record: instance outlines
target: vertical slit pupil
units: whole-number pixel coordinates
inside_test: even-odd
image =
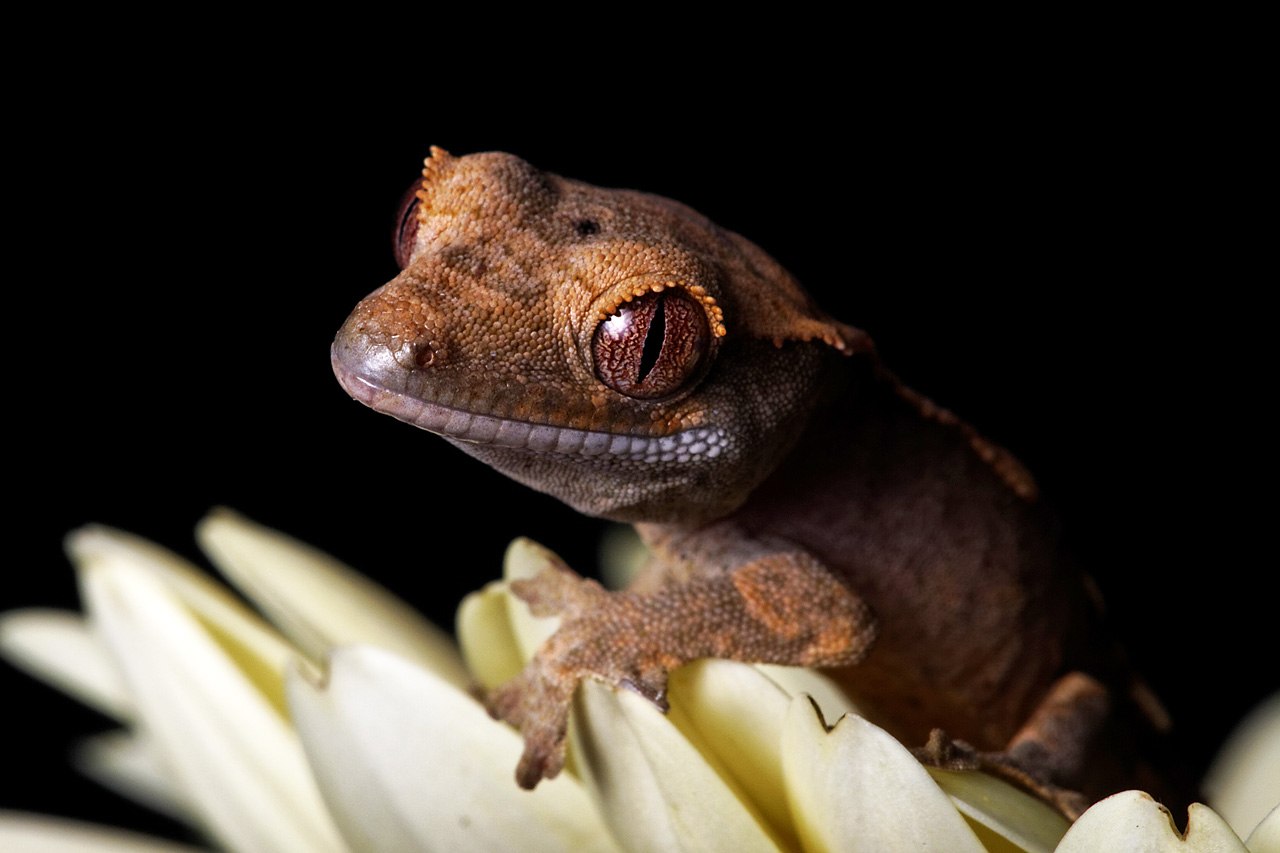
[[[636,384],[642,383],[653,369],[659,358],[665,338],[665,293],[658,295],[653,317],[648,328],[641,357]]]

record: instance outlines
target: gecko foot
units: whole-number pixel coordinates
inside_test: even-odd
[[[516,771],[517,782],[523,788],[532,789],[544,778],[555,778],[565,763],[567,728],[575,690],[585,678],[594,678],[614,687],[632,690],[650,701],[665,713],[668,709],[666,698],[667,674],[665,669],[632,670],[626,673],[600,660],[593,666],[574,652],[584,647],[570,641],[557,642],[558,631],[519,675],[489,693],[486,704],[491,715],[515,726],[524,738],[524,749]],[[564,624],[570,638],[584,629],[578,621]]]
[[[681,665],[704,657],[811,666],[851,665],[864,654],[874,635],[874,621],[866,605],[806,554],[771,552],[730,572],[718,572],[647,592],[610,592],[561,565],[549,567],[532,578],[512,583],[511,590],[539,616],[559,615],[561,623],[516,678],[492,692],[488,704],[494,715],[515,725],[526,739],[518,776],[520,784],[528,788],[562,769],[571,702],[578,684],[588,678],[636,692],[665,712],[668,674]]]
[[[511,585],[512,592],[529,606],[531,613],[536,617],[564,616],[571,619],[578,614],[588,613],[607,602],[611,595],[599,583],[580,576],[557,558],[553,556],[549,565],[531,578],[513,581]]]
[[[489,693],[486,704],[491,715],[515,726],[524,738],[524,749],[516,770],[516,779],[521,788],[532,789],[544,778],[554,778],[564,766],[568,719],[575,681],[570,685],[558,684],[542,677],[532,662],[520,675]]]
[[[980,752],[964,741],[950,739],[943,730],[934,728],[931,732],[926,746],[911,750],[916,758],[926,765],[943,769],[967,771],[980,770],[1012,784],[1032,794],[1060,812],[1069,820],[1074,821],[1092,804],[1083,793],[1050,783],[1039,774],[1029,769],[1010,752]]]
[[[664,659],[653,646],[661,634],[645,639],[635,622],[644,616],[634,597],[609,593],[593,581],[582,578],[564,566],[552,566],[530,579],[512,583],[513,593],[528,603],[535,616],[561,616],[561,625],[516,677],[490,692],[485,703],[491,715],[515,726],[524,738],[524,750],[515,774],[520,787],[533,789],[541,779],[556,777],[565,763],[567,728],[574,695],[579,682],[590,677],[617,688],[625,688],[640,694],[665,712],[668,667],[681,662]]]

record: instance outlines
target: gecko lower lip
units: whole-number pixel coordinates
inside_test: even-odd
[[[333,349],[331,353],[331,364],[339,383],[351,397],[377,411],[452,440],[543,453],[575,454],[585,456],[608,454],[650,463],[667,462],[690,462],[699,458],[714,459],[723,449],[723,432],[715,428],[696,428],[660,438],[598,432],[531,423],[469,412],[436,404],[381,387],[348,368]]]

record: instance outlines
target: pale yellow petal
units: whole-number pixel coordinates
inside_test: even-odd
[[[1203,788],[1212,807],[1242,836],[1246,835],[1273,809],[1280,804],[1280,692],[1260,705],[1241,722],[1220,751],[1204,781]]]
[[[451,639],[396,596],[326,553],[225,509],[218,509],[203,520],[196,529],[200,544],[218,568],[240,589],[313,661],[320,661],[331,648],[341,645],[360,643],[380,646],[436,671],[456,685],[465,685],[469,678]]]
[[[119,672],[81,615],[68,611],[30,609],[0,614],[0,653],[16,665],[104,714],[123,722],[131,718],[130,702]]]
[[[599,548],[599,560],[603,585],[608,589],[617,590],[626,588],[641,571],[651,555],[631,525],[615,524],[608,527],[601,538]]]
[[[747,802],[756,806],[776,837],[788,848],[796,845],[783,777],[782,730],[791,700],[785,691],[751,665],[723,660],[704,660],[676,670],[670,678],[670,719],[703,754],[738,786]]]
[[[532,615],[527,604],[512,593],[509,582],[532,578],[544,570],[562,565],[561,560],[549,550],[528,539],[518,538],[510,543],[504,557],[504,581],[489,584],[485,589],[464,601],[458,615],[458,631],[464,657],[483,687],[490,689],[506,681],[518,673],[560,624],[559,617],[538,618]],[[575,776],[579,773],[571,750],[566,759],[565,772]]]
[[[1277,806],[1264,818],[1248,837],[1246,846],[1251,853],[1280,853],[1280,806]]]
[[[518,674],[525,663],[511,624],[509,594],[504,583],[488,584],[483,590],[466,595],[459,608],[456,619],[456,628],[463,657],[469,671],[483,688],[492,689]]]
[[[336,820],[353,849],[362,851],[499,850],[616,850],[582,786],[567,775],[541,784],[533,793],[518,788],[512,775],[522,747],[517,733],[492,719],[476,701],[433,672],[377,648],[354,646],[336,649],[330,661],[327,683],[318,686],[297,674],[289,678],[290,703],[315,773]]]
[[[825,719],[834,720],[845,714],[858,714],[863,716],[855,703],[831,678],[813,669],[767,664],[754,664],[755,667],[781,688],[791,697],[806,694],[815,700]]]
[[[296,738],[284,720],[225,650],[226,641],[217,642],[166,580],[165,575],[123,560],[82,557],[81,586],[92,619],[120,668],[134,700],[140,729],[152,738],[166,766],[206,831],[230,849],[336,851],[345,849],[321,801]],[[253,668],[268,669],[270,664],[258,659]]]
[[[1144,792],[1126,791],[1107,798],[1095,804],[1074,823],[1057,848],[1057,853],[1094,853],[1113,850],[1137,853],[1247,853],[1245,846],[1221,817],[1206,806],[1194,803],[1188,811],[1188,830],[1184,839],[1176,830],[1169,812]]]
[[[197,853],[196,848],[160,839],[150,838],[114,828],[36,814],[2,811],[0,815],[0,849],[6,853]]]
[[[73,532],[66,541],[68,551],[76,568],[126,566],[136,572],[142,572],[164,586],[192,613],[242,671],[280,714],[284,715],[283,672],[286,664],[297,652],[245,605],[203,572],[171,552],[143,538],[102,526],[90,526]]]
[[[509,593],[508,598],[509,619],[523,660],[528,661],[542,644],[558,627],[560,620],[555,617],[534,617],[524,603]],[[560,564],[559,558],[551,551],[531,540],[517,537],[509,546],[504,557],[504,579],[508,582],[532,578],[541,572]]]
[[[935,850],[959,853],[981,853],[983,847],[956,808],[909,751],[881,729],[857,716],[845,716],[829,733],[808,697],[793,698],[783,733],[784,768],[791,807],[806,851],[906,851]]]
[[[190,822],[196,811],[183,800],[181,786],[165,764],[158,748],[144,735],[121,731],[114,731],[91,737],[81,742],[76,749],[73,760],[78,770],[104,786],[155,811],[165,814],[179,821]]]
[[[618,691],[589,680],[578,691],[571,734],[578,767],[620,844],[629,851],[675,851],[698,850],[751,851],[779,849],[778,842],[703,756],[660,711],[644,698],[625,690]]]
[[[1043,853],[1054,850],[1069,826],[1068,820],[1041,800],[985,773],[952,771],[933,768],[926,768],[934,780],[952,799],[961,813],[973,824],[977,824],[992,835],[1006,840],[1015,849]]]

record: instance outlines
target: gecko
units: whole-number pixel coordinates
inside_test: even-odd
[[[869,334],[826,314],[789,272],[756,245],[675,201],[632,190],[603,189],[541,171],[514,155],[492,152],[456,157],[434,147],[400,212],[394,243],[400,274],[359,302],[334,339],[330,362],[344,390],[360,403],[441,436],[488,465],[587,514],[633,524],[652,555],[648,565],[626,590],[610,592],[560,564],[512,587],[537,616],[560,616],[561,624],[519,675],[486,696],[490,712],[518,728],[525,740],[516,781],[528,788],[562,770],[573,691],[587,677],[636,691],[665,711],[668,672],[706,657],[821,668],[837,679],[872,717],[934,766],[988,769],[1027,788],[1072,818],[1103,795],[1125,788],[1170,789],[1140,750],[1169,727],[1166,713],[1101,632],[1097,602],[1086,577],[1060,548],[1057,522],[1039,499],[1035,480],[1011,454],[905,384],[883,363]]]

